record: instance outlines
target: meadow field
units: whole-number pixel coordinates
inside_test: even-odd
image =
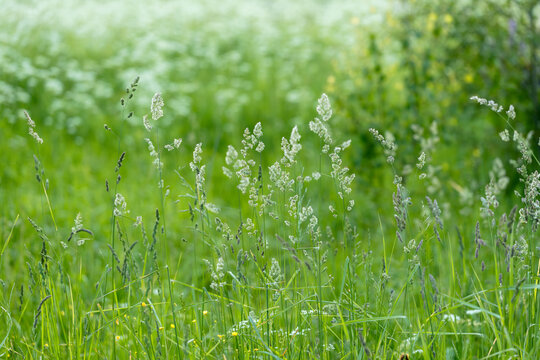
[[[537,230],[540,223],[540,7],[537,0],[398,0],[372,1],[160,0],[153,2],[119,1],[1,0],[0,15],[0,359],[537,359],[540,352],[540,243]]]

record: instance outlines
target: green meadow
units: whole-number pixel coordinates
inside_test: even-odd
[[[537,0],[449,0],[325,1],[159,0],[154,2],[118,1],[3,0],[0,9],[0,359],[536,359],[540,350],[540,240],[540,6]]]

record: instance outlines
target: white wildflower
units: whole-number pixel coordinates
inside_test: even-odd
[[[488,100],[484,98],[481,98],[477,96],[473,96],[469,99],[473,101],[474,101],[481,105],[489,107],[491,110],[495,112],[500,113],[504,110],[503,106],[499,105],[499,104],[492,100]],[[506,113],[509,119],[514,120],[516,115],[513,105],[511,105]]]
[[[328,153],[330,149],[330,146],[327,144],[325,144],[322,148],[322,152],[324,153]]]
[[[516,113],[514,109],[513,105],[510,105],[508,111],[506,113],[508,117],[512,120],[514,120],[516,116]]]
[[[461,320],[460,316],[453,314],[444,314],[443,316],[443,320],[446,320],[452,322],[457,322]]]
[[[297,154],[302,148],[302,146],[299,141],[300,141],[301,137],[298,131],[297,125],[296,127],[295,125],[291,132],[290,138],[288,141],[284,136],[282,139],[281,146],[282,152],[283,150],[284,155],[281,161],[285,166],[289,167],[296,162],[295,158]]]
[[[229,144],[227,151],[225,160],[227,165],[231,165],[232,164],[236,161],[238,157],[238,153],[234,147],[230,145]]]
[[[145,115],[143,117],[143,124],[146,130],[149,132],[152,130],[152,127],[148,119],[148,117],[149,116]]]
[[[308,232],[312,232],[311,233],[315,231],[318,223],[318,218],[314,215],[312,215],[309,222],[308,227]]]
[[[82,217],[81,213],[79,212],[76,217],[74,221],[74,226],[71,231],[75,234],[83,228],[83,224]]]
[[[330,102],[327,95],[323,93],[319,99],[318,104],[316,110],[320,117],[321,115],[321,120],[325,122],[329,120],[332,115],[332,110]]]
[[[225,284],[224,280],[225,274],[225,262],[221,256],[217,261],[215,268],[212,265],[207,259],[202,260],[205,262],[211,273],[212,282],[210,286],[214,291],[219,291]]]
[[[152,99],[151,108],[152,118],[155,122],[156,121],[163,116],[163,113],[162,108],[164,104],[162,97],[160,93],[155,93]]]
[[[144,139],[148,145],[148,149],[151,157],[154,158],[153,165],[154,165],[159,169],[162,165],[161,161],[160,160],[159,155],[154,146],[151,140],[147,138]]]
[[[260,122],[258,122],[255,126],[253,130],[253,134],[258,138],[260,138],[263,134],[262,130],[262,126]]]
[[[142,216],[138,216],[137,215],[136,220],[133,225],[134,227],[138,227],[142,225]]]
[[[194,161],[190,162],[190,168],[194,173],[199,166],[199,165],[202,159],[201,155],[202,153],[202,143],[198,143],[195,147],[193,153],[193,160]]]
[[[118,217],[118,216],[122,216],[129,213],[127,209],[127,204],[125,199],[122,194],[118,193],[117,193],[115,197],[114,204],[114,215]]]
[[[265,146],[263,142],[259,142],[255,150],[256,151],[260,153],[261,152],[264,150]]]
[[[391,164],[394,162],[394,158],[396,153],[397,147],[394,141],[394,136],[390,132],[386,132],[384,136],[380,134],[378,130],[371,128],[369,130],[374,137],[383,147],[385,154],[387,157],[387,162]]]
[[[43,140],[38,134],[35,130],[35,122],[32,120],[27,111],[24,111],[24,113],[27,119],[27,122],[29,130],[29,135],[30,135],[35,139],[38,144],[42,144],[43,142]]]
[[[217,214],[220,212],[220,208],[214,204],[210,203],[206,203],[204,206],[205,206],[206,210],[212,213]]]
[[[179,148],[182,142],[182,140],[180,137],[179,139],[175,139],[174,138],[173,143],[165,145],[164,148],[168,150],[169,151],[173,151],[171,150],[177,149]]]
[[[418,169],[422,169],[424,167],[426,159],[426,155],[425,152],[421,152],[420,156],[418,158],[418,163],[416,165]]]
[[[272,281],[272,285],[276,286],[279,282],[283,280],[283,277],[279,263],[275,258],[272,258],[271,263],[271,265],[269,273],[269,277]]]
[[[222,168],[223,174],[229,178],[230,179],[232,178],[233,174],[231,170],[226,167],[223,166]]]

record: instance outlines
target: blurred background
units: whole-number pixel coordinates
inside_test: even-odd
[[[109,220],[110,204],[103,184],[115,173],[117,139],[104,129],[104,123],[122,135],[122,151],[126,151],[124,191],[131,213],[151,216],[159,201],[154,190],[144,192],[140,184],[158,184],[146,146],[142,117],[150,112],[150,101],[155,92],[163,93],[165,115],[157,124],[164,143],[179,137],[184,139],[182,155],[163,153],[165,182],[174,193],[181,192],[174,169],[189,162],[194,144],[203,142],[203,162],[208,164],[209,199],[219,193],[223,210],[236,204],[235,194],[228,198],[226,190],[235,185],[225,181],[221,170],[228,144],[239,146],[243,129],[261,121],[266,145],[263,161],[270,165],[280,156],[280,137],[289,136],[292,125],[298,125],[304,144],[302,159],[318,158],[318,141],[307,135],[319,95],[327,93],[335,111],[331,123],[336,140],[353,140],[344,162],[357,174],[353,196],[357,202],[355,223],[361,231],[377,227],[379,215],[392,213],[392,176],[381,148],[373,140],[367,129],[373,126],[397,142],[396,166],[413,194],[416,189],[426,190],[443,205],[443,213],[466,217],[476,214],[490,171],[508,172],[510,184],[506,189],[508,197],[519,184],[508,161],[519,156],[512,144],[502,142],[497,135],[506,125],[502,118],[468,100],[473,94],[495,100],[506,107],[513,104],[518,114],[513,127],[539,138],[539,2],[495,0],[280,1],[251,0],[193,1],[55,1],[2,0],[0,8],[0,160],[0,236],[10,231],[7,225],[18,213],[39,219],[47,216],[40,186],[35,180],[33,153],[42,160],[52,205],[59,224],[69,227],[78,211],[96,228]],[[139,89],[130,103],[134,116],[122,121],[120,99],[126,96],[125,89],[139,75]],[[419,181],[412,172],[421,150],[428,154],[427,181]],[[44,142],[38,149],[28,134],[23,108],[30,113]],[[494,158],[500,158],[504,167],[494,166]]]

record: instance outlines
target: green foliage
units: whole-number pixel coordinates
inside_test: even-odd
[[[153,7],[119,3],[6,1],[0,20],[7,31],[0,35],[0,131],[4,138],[0,146],[0,358],[101,358],[380,359],[418,358],[431,359],[533,358],[540,349],[539,253],[537,231],[540,220],[540,182],[537,139],[535,109],[537,8],[534,2],[418,1],[397,3],[392,9],[342,2],[289,4],[285,2],[242,4],[235,2],[162,2]],[[481,97],[503,100],[501,105]]]

